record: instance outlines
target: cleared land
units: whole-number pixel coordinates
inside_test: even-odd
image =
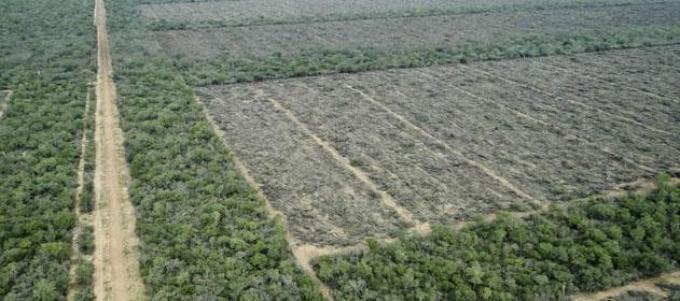
[[[400,229],[408,226],[399,221],[396,213],[380,206],[380,197],[371,191],[317,144],[281,111],[276,109],[267,99],[258,98],[253,94],[241,94],[235,89],[228,94],[219,96],[229,100],[229,106],[221,105],[227,103],[214,98],[207,103],[219,127],[226,133],[225,138],[229,146],[237,146],[234,151],[262,186],[263,191],[275,208],[286,213],[290,229],[299,240],[320,244],[342,243],[356,243],[366,236],[388,237],[396,235]],[[245,92],[256,93],[255,89]]]
[[[578,9],[563,9],[539,11],[517,11],[501,13],[454,15],[326,22],[196,30],[161,31],[150,33],[156,38],[163,49],[173,56],[189,57],[200,60],[212,58],[219,55],[228,55],[233,58],[267,57],[273,55],[290,55],[321,49],[327,51],[338,50],[367,49],[386,51],[397,49],[401,51],[424,48],[431,49],[466,45],[472,43],[481,44],[529,37],[554,36],[576,34],[585,35],[616,34],[630,29],[653,31],[659,27],[677,25],[680,18],[680,3],[672,3],[593,8],[588,10]]]
[[[632,76],[603,75],[610,80],[599,80],[602,75],[591,68],[584,67],[590,62],[578,63],[571,63],[567,60],[551,59],[544,60],[509,61],[479,64],[480,68],[506,78],[513,78],[547,94],[557,95],[563,99],[570,100],[576,100],[601,112],[605,112],[618,119],[628,120],[632,123],[643,125],[652,130],[666,133],[672,137],[678,138],[677,126],[680,121],[680,105],[677,98],[679,98],[675,91],[664,92],[664,94],[671,95],[669,99],[663,99],[644,93],[627,88],[627,81],[631,81]],[[645,68],[651,77],[656,77],[660,79],[661,84],[659,89],[664,89],[663,81],[677,79],[677,72],[664,74],[663,67],[650,62],[643,65],[638,63],[638,68]],[[618,63],[619,73],[628,68],[626,64]],[[655,84],[647,82],[649,89],[656,90]],[[566,65],[566,68],[555,68],[556,64]],[[517,77],[518,73],[526,76]],[[628,78],[619,80],[616,78]]]
[[[399,223],[374,195],[304,132],[309,131],[360,170],[421,222],[452,224],[478,213],[490,213],[499,210],[526,210],[538,205],[535,200],[567,200],[580,197],[679,167],[680,143],[676,132],[651,130],[652,121],[629,122],[621,112],[638,109],[631,99],[644,99],[646,94],[639,91],[617,88],[614,83],[601,83],[596,88],[610,93],[607,98],[570,95],[571,102],[542,91],[540,82],[533,88],[497,75],[541,73],[549,67],[540,61],[518,60],[456,66],[395,70],[203,88],[198,89],[217,123],[226,134],[227,143],[248,167],[276,208],[288,215],[292,233],[304,241],[314,244],[341,244],[360,241],[362,235],[386,236],[407,225]],[[586,86],[594,83],[581,81],[572,71],[553,75],[566,86]],[[648,103],[647,110],[678,110],[678,103]],[[678,126],[678,121],[671,120],[665,125],[669,129]],[[568,56],[553,61],[571,61]],[[532,76],[532,81],[549,77]]]
[[[659,1],[639,0],[615,0],[593,1],[555,0],[512,0],[508,1],[494,0],[475,1],[471,0],[458,0],[452,1],[440,0],[406,1],[378,0],[353,0],[349,1],[329,0],[286,0],[282,1],[262,0],[252,0],[248,1],[207,1],[199,3],[186,3],[190,1],[176,1],[180,3],[151,4],[138,6],[138,11],[143,18],[150,22],[186,23],[188,27],[192,24],[222,25],[227,26],[269,23],[278,23],[346,19],[350,18],[392,16],[478,12],[512,10],[535,7],[536,8],[590,5],[613,5],[647,3],[653,3]]]
[[[680,75],[680,70],[677,66],[677,62],[680,61],[680,47],[661,47],[659,48],[643,48],[626,51],[616,51],[603,55],[577,55],[568,60],[564,60],[548,58],[543,58],[542,61],[558,67],[577,70],[582,74],[592,77],[598,78],[602,81],[622,87],[627,90],[634,89],[649,92],[646,99],[662,97],[658,102],[680,102],[680,87],[677,80]]]

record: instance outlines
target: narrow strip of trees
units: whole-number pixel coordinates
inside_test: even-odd
[[[109,23],[112,29],[114,66],[121,125],[125,134],[125,149],[132,179],[130,197],[138,214],[136,227],[141,244],[140,267],[148,294],[157,300],[321,300],[317,285],[298,267],[290,250],[281,223],[267,215],[264,203],[238,173],[230,154],[212,129],[194,98],[193,90],[186,84],[169,59],[163,56],[145,55],[134,41],[142,41],[138,35],[133,0],[108,0]]]

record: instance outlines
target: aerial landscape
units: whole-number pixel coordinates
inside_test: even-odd
[[[644,301],[680,300],[680,0],[1,0],[0,17],[0,300],[501,300]]]

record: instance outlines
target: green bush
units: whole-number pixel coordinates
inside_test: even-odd
[[[78,242],[79,244],[79,249],[82,253],[86,254],[90,254],[94,251],[95,245],[93,230],[93,228],[91,225],[90,225],[83,226]]]

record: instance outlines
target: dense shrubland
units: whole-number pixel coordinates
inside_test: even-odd
[[[405,50],[396,49],[388,51],[374,49],[330,50],[308,50],[294,55],[274,55],[263,58],[239,58],[226,55],[209,60],[181,57],[174,62],[183,73],[187,82],[193,85],[205,85],[257,81],[268,79],[306,76],[335,73],[349,73],[392,68],[406,68],[486,60],[493,60],[593,52],[636,47],[680,43],[680,24],[677,26],[631,27],[603,31],[598,34],[570,33],[555,35],[533,34],[529,36],[519,36],[511,39],[488,42],[470,42],[449,47],[429,48],[425,46],[419,49]]]
[[[75,0],[56,1],[42,0],[8,0],[0,2],[0,28],[0,89],[13,89],[12,100],[0,121],[0,230],[0,300],[61,300],[65,298],[71,249],[71,231],[76,221],[73,213],[76,188],[76,171],[80,155],[80,141],[87,85],[93,78],[95,50],[94,31],[91,24],[92,2]]]
[[[680,258],[680,187],[669,184],[667,176],[659,176],[658,189],[648,196],[630,196],[617,200],[595,199],[576,204],[567,208],[553,208],[547,212],[520,219],[505,215],[492,222],[481,222],[459,232],[439,226],[428,237],[404,236],[400,243],[382,246],[373,241],[368,241],[370,250],[363,253],[334,257],[323,257],[314,265],[320,278],[334,289],[335,296],[340,300],[561,300],[575,292],[596,290],[621,285],[631,280],[677,269]]]
[[[138,214],[136,225],[141,244],[141,271],[149,296],[156,300],[194,300],[198,299],[255,300],[313,300],[321,298],[316,285],[297,266],[289,249],[281,222],[267,216],[264,204],[240,176],[220,139],[215,135],[194,98],[192,89],[185,84],[170,60],[161,56],[141,56],[135,44],[135,20],[130,18],[133,0],[108,0],[107,4],[110,26],[113,30],[113,55],[121,125],[126,136],[125,147],[132,180],[129,194]]]

